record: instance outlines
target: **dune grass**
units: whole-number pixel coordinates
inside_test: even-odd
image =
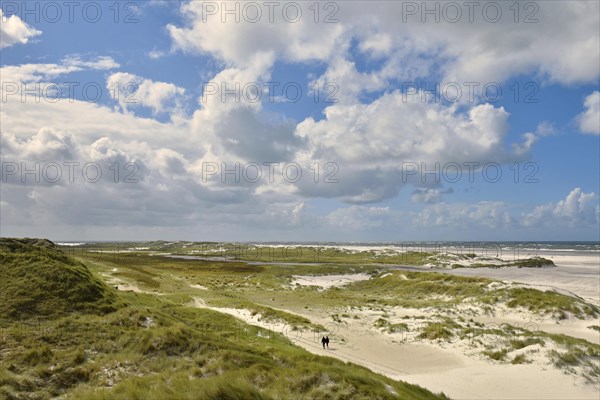
[[[450,338],[454,336],[453,331],[449,329],[443,324],[434,322],[428,324],[421,332],[418,337],[423,339],[434,340],[440,339],[445,340]]]
[[[43,316],[61,315],[73,311],[103,313],[114,311],[118,306],[118,302],[113,291],[98,279],[81,263],[65,256],[58,248],[47,243],[37,244],[33,241],[25,241],[19,242],[12,239],[0,239],[0,299],[0,320],[24,319]]]
[[[519,259],[500,258],[496,249],[482,244],[481,253],[465,252],[461,248],[452,253],[436,245],[417,244],[404,244],[394,249],[364,250],[351,250],[340,247],[334,243],[302,246],[294,245],[264,245],[233,243],[201,242],[176,242],[155,241],[151,242],[101,243],[85,244],[76,248],[70,247],[64,248],[74,256],[84,257],[84,253],[95,252],[114,257],[131,252],[151,254],[164,253],[202,257],[208,261],[240,261],[266,263],[284,263],[307,264],[315,263],[353,265],[363,264],[386,265],[427,266],[440,268],[517,267],[537,268],[555,265],[553,261],[542,257],[529,255]],[[466,251],[475,251],[475,246],[467,247]]]
[[[188,290],[191,285],[200,285],[209,289],[201,293],[208,304],[220,307],[246,308],[265,315],[277,317],[278,311],[260,309],[252,304],[258,303],[268,307],[275,298],[279,304],[294,305],[303,303],[315,307],[335,307],[343,303],[348,307],[367,307],[398,306],[412,308],[432,308],[447,309],[468,302],[481,304],[493,311],[494,305],[505,304],[511,308],[519,308],[542,315],[551,315],[558,319],[572,315],[582,319],[600,315],[598,308],[577,298],[550,291],[541,291],[536,289],[503,287],[489,288],[493,280],[484,278],[459,276],[432,272],[390,271],[381,266],[353,264],[334,265],[330,264],[310,265],[306,264],[260,265],[226,261],[178,259],[158,256],[145,253],[123,253],[114,262],[114,254],[86,253],[84,260],[98,271],[109,271],[113,268],[119,269],[111,275],[135,281],[143,290],[168,292],[175,301],[174,292],[179,293],[179,301],[183,303],[191,301],[193,290]],[[318,291],[313,287],[291,286],[291,275],[320,275],[366,273],[375,278],[346,284],[343,289],[334,287],[324,291]],[[296,324],[304,324],[290,316],[279,315],[280,319]]]
[[[527,288],[513,288],[506,291],[505,295],[507,299],[506,303],[508,307],[514,308],[521,307],[540,314],[555,314],[560,319],[564,319],[568,317],[567,313],[579,318],[592,317],[596,317],[600,314],[600,310],[594,305],[588,304],[573,297],[550,291],[543,291]]]
[[[334,359],[313,355],[292,345],[287,338],[278,333],[260,334],[261,329],[244,324],[230,316],[209,310],[188,308],[172,304],[159,303],[154,307],[132,305],[140,298],[157,297],[150,294],[122,294],[130,305],[103,317],[77,314],[47,321],[43,333],[22,330],[19,339],[5,333],[2,345],[12,350],[3,360],[0,370],[0,395],[9,398],[48,398],[60,395],[67,399],[160,399],[169,398],[212,399],[216,398],[251,399],[313,398],[318,399],[388,398],[425,399],[441,398],[421,388],[392,380],[373,373],[364,368]],[[385,386],[392,387],[399,396],[392,396]],[[154,300],[140,301],[149,305]]]
[[[104,260],[102,255],[79,259],[66,258],[50,246],[50,256],[43,255],[44,251],[19,247],[22,251],[14,252],[12,248],[2,248],[2,266],[0,280],[11,296],[3,298],[0,326],[0,398],[13,399],[168,399],[443,399],[444,395],[436,395],[422,388],[376,374],[365,368],[328,357],[314,355],[296,346],[283,334],[248,325],[226,314],[189,306],[190,300],[200,292],[216,301],[220,299],[229,305],[237,303],[241,307],[252,307],[266,318],[290,320],[298,324],[311,324],[307,319],[246,300],[242,291],[254,288],[251,276],[264,272],[264,268],[240,263],[224,266],[208,262],[171,260],[163,264],[155,257],[132,254],[117,260]],[[98,274],[106,274],[105,279],[123,279],[125,283],[156,290],[156,294],[119,291],[100,282]],[[265,277],[264,286],[285,285],[288,279],[273,273]],[[192,288],[191,284],[204,284],[216,290],[201,290]],[[18,278],[23,274],[34,283]]]

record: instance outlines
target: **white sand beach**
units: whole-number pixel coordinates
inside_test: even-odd
[[[550,259],[556,264],[557,268],[476,268],[472,269],[466,268],[460,268],[443,271],[452,274],[466,276],[479,276],[506,281],[521,282],[541,289],[548,288],[555,288],[565,290],[597,305],[600,305],[600,254],[590,255],[567,255],[551,253],[541,253],[541,257]]]

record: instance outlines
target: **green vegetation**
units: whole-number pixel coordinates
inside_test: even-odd
[[[0,320],[12,320],[63,315],[72,311],[102,313],[114,311],[118,305],[114,292],[93,275],[84,265],[65,256],[52,242],[32,239],[17,240],[1,238],[0,246]]]
[[[423,339],[434,340],[440,339],[445,340],[451,338],[454,334],[451,329],[450,330],[446,324],[442,323],[433,322],[428,324],[419,335],[418,337]]]
[[[482,337],[489,334],[493,335],[491,341],[496,346],[486,349],[483,354],[496,361],[505,361],[507,357],[512,351],[524,349],[530,346],[539,345],[544,347],[548,340],[561,350],[550,350],[547,354],[556,367],[560,368],[567,372],[580,374],[590,382],[596,383],[600,375],[600,370],[597,366],[600,362],[600,345],[589,342],[583,339],[560,334],[556,334],[539,331],[535,332],[505,324],[502,329],[488,330],[481,330],[474,337]],[[510,362],[514,364],[526,363],[530,362],[522,352],[515,355]],[[579,369],[578,373],[575,368]]]
[[[376,252],[371,250],[361,251],[349,250],[333,246],[261,246],[234,244],[220,244],[216,245],[204,244],[193,244],[180,249],[177,254],[192,254],[204,257],[216,257],[254,262],[301,263],[360,264],[378,263],[385,264],[424,265],[434,253],[421,251],[406,251],[401,253],[389,251],[383,252]]]
[[[528,337],[524,339],[516,339],[510,340],[511,347],[514,349],[521,349],[532,345],[539,344],[544,347],[545,343],[541,338],[535,337]]]
[[[493,267],[527,267],[536,268],[555,265],[552,260],[536,256],[512,261],[490,256],[486,254],[464,253],[451,253],[434,246],[428,250],[427,246],[406,244],[395,249],[367,250],[348,250],[332,244],[309,246],[290,245],[286,246],[273,246],[246,244],[206,242],[176,242],[155,241],[151,242],[107,243],[94,243],[66,249],[74,255],[84,256],[85,252],[91,251],[109,255],[114,252],[133,252],[152,254],[168,252],[168,253],[203,258],[208,261],[229,261],[233,260],[266,263],[295,263],[300,264],[317,263],[355,265],[360,264],[395,264],[411,266],[421,266],[461,268]],[[489,248],[490,253],[494,253],[495,248]],[[483,245],[482,250],[487,248]]]
[[[497,361],[503,361],[506,356],[509,350],[505,349],[501,349],[503,350],[495,351],[484,351],[483,353],[491,359]]]
[[[329,290],[322,295],[326,298],[343,298],[345,303],[351,305],[364,305],[364,304],[388,306],[400,306],[409,308],[444,307],[455,305],[468,298],[479,297],[486,294],[485,287],[493,281],[482,278],[475,278],[428,272],[407,272],[403,271],[383,274],[374,279],[355,282],[345,286],[343,291]]]
[[[258,313],[265,319],[280,320],[298,326],[309,326],[307,321],[277,309],[303,309],[307,307],[328,308],[343,304],[349,307],[367,307],[372,308],[394,306],[413,308],[436,308],[450,313],[454,307],[467,303],[481,305],[492,313],[495,305],[504,303],[513,308],[520,307],[539,314],[549,314],[558,319],[571,315],[581,318],[592,317],[599,314],[597,308],[577,298],[549,291],[545,292],[533,289],[511,288],[504,285],[491,286],[494,281],[483,278],[457,276],[431,272],[391,271],[376,265],[290,264],[248,264],[240,262],[172,258],[136,252],[114,255],[106,248],[104,253],[85,253],[87,264],[95,267],[98,271],[135,282],[142,290],[166,294],[168,298],[182,304],[189,303],[194,295],[201,294],[206,303],[212,306],[242,308]],[[347,284],[343,289],[335,287],[319,292],[316,287],[297,286],[291,287],[292,275],[353,274],[366,273],[375,278]],[[189,288],[195,284],[209,289],[202,292]],[[342,321],[343,317],[338,316],[336,320]],[[118,272],[109,272],[117,267]]]
[[[377,328],[381,329],[390,334],[395,333],[399,333],[408,331],[410,329],[406,323],[398,323],[392,324],[387,320],[383,318],[378,318],[380,319],[376,320],[374,326]]]
[[[600,314],[599,309],[593,305],[588,304],[578,299],[558,293],[549,291],[542,291],[526,288],[516,288],[507,290],[507,306],[513,308],[518,307],[522,307],[534,312],[544,314],[554,314],[560,319],[565,319],[569,313],[578,318],[595,317]]]
[[[259,315],[258,321],[274,322],[276,323],[281,322],[286,324],[294,330],[303,329],[303,330],[320,331],[324,330],[323,326],[311,323],[311,321],[306,318],[293,314],[266,306],[261,305],[244,300],[240,298],[234,299],[229,298],[225,300],[221,299],[212,301],[211,304],[217,307],[221,306],[235,308],[250,310],[252,316]]]
[[[409,308],[436,308],[447,311],[460,304],[469,303],[487,305],[493,311],[492,306],[503,303],[512,308],[521,307],[540,315],[549,314],[559,319],[569,314],[579,318],[588,318],[600,315],[598,308],[577,298],[550,291],[541,291],[536,289],[501,287],[490,289],[490,285],[493,281],[485,278],[456,276],[448,274],[429,272],[398,271],[379,275],[376,279],[360,281],[346,285],[343,291],[333,289],[323,292],[316,300],[325,303],[341,302],[350,306],[399,306]]]
[[[519,260],[506,264],[506,266],[516,266],[520,268],[522,267],[531,268],[538,268],[550,266],[555,266],[553,261],[545,258],[539,257],[530,257],[532,258],[527,258]]]
[[[525,355],[523,354],[518,354],[512,359],[511,364],[522,364],[529,363],[529,361]]]
[[[445,399],[417,386],[393,380],[356,365],[309,353],[296,346],[284,335],[242,323],[231,316],[210,310],[190,307],[190,303],[197,295],[211,303],[247,308],[261,314],[264,318],[281,320],[315,328],[308,319],[247,300],[244,294],[252,289],[281,287],[289,284],[289,278],[262,267],[244,264],[169,259],[133,253],[115,259],[99,253],[76,259],[66,256],[51,244],[3,239],[1,251],[2,319],[0,323],[0,399],[46,399],[59,397],[66,399],[273,399],[294,398],[327,399]],[[98,276],[140,288],[139,292],[116,290],[101,283]],[[209,290],[193,288],[198,284],[215,289]],[[265,271],[264,279],[255,276]]]
[[[590,343],[580,339],[576,339],[562,335],[554,335],[556,340],[562,340],[563,344],[566,345],[566,350],[561,351],[553,350],[549,353],[554,364],[558,367],[570,373],[577,373],[577,369],[582,370],[582,375],[590,382],[596,384],[600,378],[600,346]]]

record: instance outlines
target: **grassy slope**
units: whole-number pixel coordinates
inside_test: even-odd
[[[116,261],[114,255],[93,253],[87,254],[89,263],[105,273],[118,268],[117,274],[125,273],[129,276],[138,276],[136,282],[144,290],[152,288],[153,282],[148,281],[148,275],[161,283],[158,290],[174,301],[183,304],[198,296],[212,306],[243,308],[257,312],[280,326],[298,326],[309,335],[315,325],[307,323],[301,315],[307,310],[318,315],[330,315],[333,322],[344,323],[343,318],[350,318],[348,309],[362,310],[367,309],[383,311],[391,306],[431,309],[437,316],[421,321],[421,331],[409,334],[428,340],[467,338],[472,341],[490,334],[503,339],[498,341],[500,348],[489,348],[490,357],[502,363],[503,357],[512,357],[511,352],[517,349],[510,340],[513,335],[504,323],[504,328],[490,333],[484,326],[467,322],[457,307],[463,305],[481,305],[483,313],[493,315],[497,304],[518,309],[522,312],[550,316],[558,320],[572,317],[588,319],[598,316],[598,309],[580,299],[549,291],[506,286],[485,278],[455,276],[433,272],[391,271],[380,266],[340,265],[251,265],[240,263],[175,259],[149,255],[142,253],[121,254]],[[292,290],[291,275],[319,275],[353,273],[369,273],[374,279],[347,284],[344,288],[333,288],[321,291],[314,287],[297,286]],[[588,375],[593,379],[599,375],[594,363],[598,362],[598,345],[580,343],[574,347],[551,338],[566,352],[564,357],[576,366],[582,366],[587,370],[576,374]],[[405,323],[392,323],[383,319],[377,327],[391,333],[404,332],[408,328]],[[556,361],[558,353],[549,358],[562,368],[565,363]],[[528,362],[521,356],[515,356],[514,363]],[[192,289],[189,285],[201,285],[209,290]],[[292,310],[294,314],[283,312],[279,309]],[[586,350],[586,346],[591,346],[592,351]]]
[[[492,307],[500,303],[512,308],[523,308],[539,314],[572,315],[579,318],[594,317],[600,314],[598,308],[573,297],[554,292],[520,288],[487,288],[494,281],[486,278],[456,276],[432,272],[391,271],[382,266],[340,265],[253,265],[240,262],[206,261],[169,258],[141,253],[124,253],[116,257],[112,254],[86,253],[86,260],[108,272],[115,268],[119,270],[114,275],[132,280],[145,290],[155,290],[165,293],[178,293],[180,303],[189,302],[195,290],[188,287],[196,283],[211,290],[202,292],[202,297],[213,306],[245,308],[257,310],[270,304],[272,298],[276,297],[278,301],[296,303],[303,302],[308,305],[330,307],[342,304],[346,306],[398,306],[414,308],[436,307],[443,309],[471,300]],[[343,290],[336,287],[322,292],[310,287],[301,287],[291,290],[291,275],[304,275],[351,274],[352,273],[364,273],[381,278],[356,282],[345,286]],[[299,321],[286,321],[294,324]],[[252,305],[258,302],[261,306]]]
[[[47,323],[40,338],[36,334],[7,335],[6,347],[11,349],[0,369],[0,397],[24,398],[32,394],[36,397],[45,398],[66,393],[66,399],[216,399],[278,399],[282,398],[375,399],[430,399],[439,398],[424,389],[385,378],[360,367],[329,358],[316,356],[294,346],[281,335],[264,333],[258,337],[259,329],[241,323],[232,317],[208,310],[187,308],[161,302],[153,295],[128,293],[123,295],[129,303],[134,304],[102,318],[93,315],[64,317]],[[394,396],[386,389],[386,385],[400,396]]]
[[[0,320],[23,319],[34,317],[43,317],[61,315],[74,311],[104,313],[116,310],[117,301],[115,295],[82,264],[66,257],[60,250],[49,241],[31,240],[0,239]]]

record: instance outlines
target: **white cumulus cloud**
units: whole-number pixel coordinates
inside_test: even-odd
[[[42,34],[42,32],[33,28],[23,21],[16,15],[12,15],[8,18],[4,16],[2,8],[0,10],[0,48],[4,48],[12,46],[16,44],[25,44],[32,38]]]
[[[180,108],[182,98],[186,90],[171,83],[150,80],[133,74],[121,72],[118,72],[110,75],[107,79],[107,88],[113,97],[125,111],[138,106],[143,106],[148,107],[156,114],[167,111],[174,111]]]
[[[533,211],[525,214],[523,220],[525,226],[569,227],[594,226],[600,223],[600,211],[599,198],[597,194],[593,192],[587,193],[580,188],[575,188],[567,195],[565,199],[561,200],[556,203],[550,203],[535,207]]]
[[[578,121],[580,130],[584,133],[589,134],[600,135],[600,91],[594,91],[593,93],[586,97],[584,103],[585,111],[577,117]]]

